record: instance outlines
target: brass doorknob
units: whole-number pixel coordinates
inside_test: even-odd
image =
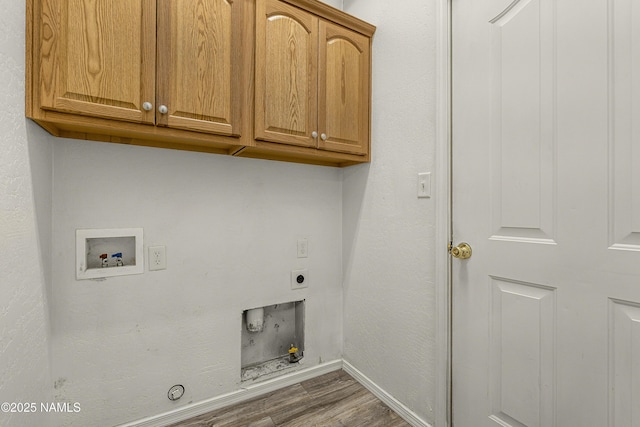
[[[451,255],[456,258],[461,259],[466,259],[470,258],[472,254],[472,250],[469,244],[464,242],[462,242],[456,246],[451,248]]]

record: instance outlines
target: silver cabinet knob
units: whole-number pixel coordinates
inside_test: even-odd
[[[168,112],[168,107],[165,105],[161,105],[158,107],[158,111],[162,114],[167,114]]]
[[[153,109],[153,105],[149,102],[145,102],[142,104],[142,108],[146,111],[151,111]]]
[[[318,133],[315,131],[313,131],[311,135],[314,139],[318,137]]]
[[[321,134],[321,139],[324,141],[326,141],[328,137],[326,137],[328,136],[324,133]]]

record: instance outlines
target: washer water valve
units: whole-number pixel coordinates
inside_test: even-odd
[[[294,347],[292,343],[289,350],[288,349],[289,357],[289,362],[291,363],[295,363],[300,361],[303,357],[303,356],[298,354],[298,348]]]
[[[123,256],[121,252],[118,253],[115,253],[110,256],[115,259],[116,263],[116,266],[124,266],[122,258]]]

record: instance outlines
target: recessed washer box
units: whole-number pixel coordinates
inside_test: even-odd
[[[144,273],[143,238],[143,228],[127,228],[123,229],[76,229],[76,280],[95,279],[116,276],[139,274]]]

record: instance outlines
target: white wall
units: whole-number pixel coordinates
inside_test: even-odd
[[[306,298],[305,365],[309,367],[342,357],[342,216],[341,170],[330,168],[81,141],[56,139],[54,152],[53,239],[54,244],[53,285],[51,297],[53,375],[56,400],[81,403],[81,413],[56,416],[54,425],[113,425],[150,416],[240,389],[241,314],[244,309]],[[74,274],[75,229],[80,228],[115,228],[122,227],[144,227],[145,250],[148,245],[167,245],[168,269],[161,271],[98,281],[76,281]],[[290,269],[309,268],[310,288],[294,291],[290,289]],[[173,403],[166,398],[169,387],[180,382],[187,390],[181,400]],[[296,241],[300,236],[309,239],[309,259],[296,258]],[[333,6],[341,7],[341,1],[330,1]]]
[[[344,306],[344,358],[427,421],[433,420],[434,390],[434,200],[415,198],[417,172],[433,170],[434,30],[433,5],[419,1],[345,0],[344,10],[379,26],[374,39],[372,163],[339,171],[329,168],[52,138],[24,117],[24,2],[2,0],[0,47],[0,165],[0,318],[0,401],[78,401],[83,409],[79,414],[53,417],[0,416],[0,425],[110,425],[148,416],[237,389],[240,370],[240,314],[243,308],[307,298],[306,365],[310,366],[342,356]],[[146,245],[167,245],[168,269],[101,282],[74,280],[75,228],[143,226]],[[307,291],[289,291],[289,270],[309,266],[312,284]],[[295,257],[296,238],[308,237],[311,257],[304,263]],[[169,386],[184,383],[188,393],[178,402],[170,403],[165,396]],[[342,8],[342,0],[326,2]],[[51,333],[46,303],[51,309]],[[49,373],[49,345],[53,365]],[[53,246],[53,275],[50,269]]]
[[[343,6],[343,0],[321,0],[322,2],[330,5],[334,7],[342,10]]]
[[[435,139],[434,125],[435,119],[435,3],[416,0],[395,2],[384,0],[344,0],[344,10],[378,26],[373,43],[372,164],[349,168],[344,171],[343,190],[343,255],[345,314],[345,331],[344,358],[386,391],[431,424],[434,420],[435,390],[435,304],[434,199],[420,199],[416,197],[418,172],[434,171]]]
[[[51,378],[49,371],[49,326],[45,295],[50,276],[51,225],[50,221],[51,199],[51,176],[52,170],[50,137],[36,125],[27,120],[24,115],[25,27],[25,2],[10,0],[0,0],[0,26],[3,30],[0,34],[0,255],[0,348],[0,402],[34,402],[40,410],[40,403],[50,401]],[[24,426],[47,425],[47,414],[0,413],[0,426]]]
[[[52,307],[53,347],[53,372],[58,400],[81,403],[82,413],[55,418],[57,422],[75,425],[113,425],[153,415],[239,389],[241,365],[241,316],[244,309],[306,298],[305,366],[312,366],[342,357],[341,173],[338,169],[179,151],[72,140],[57,139],[54,146],[54,187],[53,228],[54,250]],[[109,278],[105,281],[75,280],[75,230],[79,228],[118,228],[143,227],[145,245],[166,245],[168,269],[138,275]],[[290,270],[308,267],[311,282],[308,289],[291,291]],[[186,394],[178,403],[167,400],[167,392],[174,383],[186,386]],[[309,259],[297,259],[296,242],[300,236],[309,240]]]

